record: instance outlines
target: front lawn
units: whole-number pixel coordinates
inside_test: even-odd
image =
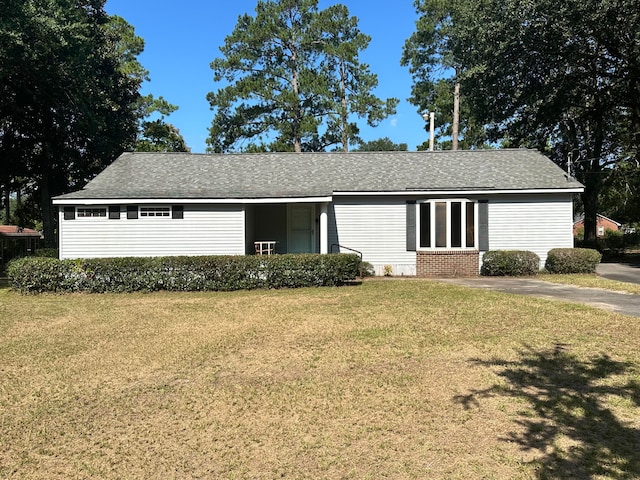
[[[0,290],[0,478],[221,478],[486,479],[640,478],[640,327],[637,319],[581,306],[420,280],[372,281],[352,287],[218,293],[178,293],[22,296],[5,289]]]

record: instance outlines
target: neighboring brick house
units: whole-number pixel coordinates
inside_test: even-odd
[[[601,214],[597,214],[597,224],[596,233],[598,237],[603,237],[607,230],[617,231],[621,229],[621,224]],[[573,226],[573,230],[574,236],[578,235],[579,231],[584,229],[584,215],[580,215],[574,222]]]
[[[41,234],[35,230],[13,225],[0,225],[0,268],[9,260],[14,257],[26,255],[34,253],[38,245],[41,238]]]

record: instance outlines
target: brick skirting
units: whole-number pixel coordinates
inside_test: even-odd
[[[420,251],[416,252],[416,275],[419,277],[446,277],[477,276],[479,273],[479,251],[475,250],[465,250],[461,251]]]

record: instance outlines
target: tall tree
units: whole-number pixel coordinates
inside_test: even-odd
[[[275,150],[318,151],[340,143],[345,150],[350,142],[357,141],[358,132],[350,115],[365,117],[373,124],[392,112],[395,105],[394,100],[382,101],[370,94],[377,80],[358,59],[358,53],[368,44],[368,38],[357,29],[357,20],[349,15],[346,8],[338,5],[318,12],[317,0],[258,0],[254,16],[242,15],[220,50],[223,56],[213,61],[214,81],[227,84],[207,97],[215,113],[208,140],[209,150],[223,152],[239,148]],[[354,87],[356,79],[363,81]]]
[[[416,30],[405,42],[401,59],[401,65],[408,66],[413,79],[410,101],[421,114],[428,111],[435,112],[436,119],[435,138],[437,149],[452,149],[456,140],[456,148],[468,149],[486,146],[487,137],[483,125],[474,118],[466,100],[464,91],[460,92],[458,119],[455,118],[455,91],[460,89],[460,77],[464,68],[454,56],[453,48],[456,34],[454,19],[460,10],[467,8],[466,2],[435,0],[416,0],[414,4],[419,17],[416,23]],[[417,147],[426,151],[428,147],[428,141]]]
[[[51,197],[82,186],[123,151],[134,149],[137,135],[153,143],[165,134],[171,148],[187,147],[175,128],[164,123],[163,109],[176,109],[161,98],[141,97],[139,91],[142,82],[148,79],[148,72],[136,61],[144,46],[144,42],[124,19],[105,14],[103,0],[7,0],[0,3],[0,182],[6,203],[11,191],[20,194],[24,189],[26,204],[38,200],[46,244],[55,244],[55,213],[51,204]],[[143,123],[150,112],[160,113],[160,122]]]
[[[110,18],[104,11],[102,0],[62,0],[55,2],[44,0],[11,0],[4,2],[0,23],[0,126],[0,159],[7,153],[11,165],[10,169],[12,177],[23,176],[39,200],[46,243],[55,245],[54,212],[50,202],[52,196],[83,184],[134,141],[136,128],[136,113],[132,107],[136,102],[141,79],[122,73],[115,45],[119,40],[108,27]]]
[[[342,151],[348,151],[350,144],[356,144],[360,142],[358,125],[352,117],[366,118],[368,125],[375,126],[382,120],[395,113],[398,99],[392,98],[383,100],[375,96],[372,92],[378,85],[377,75],[371,73],[369,66],[359,61],[359,53],[368,47],[372,38],[360,31],[358,27],[358,19],[350,14],[346,6],[337,4],[320,11],[314,25],[317,30],[314,36],[320,39],[323,59],[321,64],[325,67],[327,76],[333,81],[328,93],[333,104],[333,109],[328,113],[325,145],[342,144]]]
[[[474,11],[474,25],[485,24],[484,28],[468,28],[462,31],[455,52],[470,68],[466,82],[475,94],[475,104],[485,112],[484,117],[493,129],[496,136],[508,136],[514,144],[531,145],[546,151],[560,164],[569,163],[578,178],[586,186],[582,199],[585,212],[585,240],[595,239],[598,198],[616,170],[639,160],[640,140],[640,11],[633,0],[574,0],[558,3],[548,0],[538,0],[524,4],[514,1],[500,2],[500,9],[491,11],[499,2],[479,2]],[[488,47],[490,41],[493,46],[492,56],[481,50]],[[474,49],[464,48],[464,42],[473,42]]]
[[[546,152],[558,163],[571,169],[586,187],[582,199],[585,212],[585,239],[595,239],[598,198],[615,172],[626,169],[634,170],[640,159],[640,15],[636,0],[569,0],[562,2],[535,0],[524,3],[516,0],[453,1],[448,50],[458,64],[463,67],[462,88],[474,117],[487,127],[492,139],[505,141],[512,146],[532,146]]]
[[[134,151],[147,152],[189,152],[190,150],[178,129],[172,124],[166,122],[164,118],[179,108],[168,102],[161,96],[156,98],[151,95],[147,95],[140,98],[138,103],[139,115],[139,125],[138,132],[134,147]]]

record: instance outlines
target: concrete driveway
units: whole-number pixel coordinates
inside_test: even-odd
[[[495,277],[475,277],[467,278],[441,279],[440,281],[476,288],[484,288],[512,294],[527,295],[550,299],[584,304],[626,315],[640,317],[640,295],[609,291],[595,288],[588,288],[557,284],[529,278]],[[637,267],[634,272],[640,272]]]
[[[626,263],[602,263],[598,265],[596,272],[601,276],[608,279],[631,283],[640,284],[640,264]]]

